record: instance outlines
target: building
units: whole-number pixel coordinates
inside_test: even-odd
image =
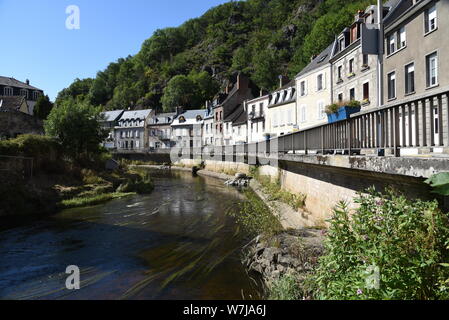
[[[252,143],[267,140],[267,124],[266,119],[268,112],[268,107],[270,100],[270,95],[264,95],[262,93],[260,97],[245,102],[247,117],[248,138],[247,139],[249,143]]]
[[[189,110],[182,113],[177,116],[174,120],[171,125],[172,129],[172,139],[175,143],[177,147],[181,148],[198,147],[202,147],[202,143],[203,123],[205,115],[206,110],[201,109],[199,110]]]
[[[206,106],[205,115],[203,123],[203,145],[206,146],[214,145],[214,111],[211,102],[207,101]]]
[[[229,84],[226,88],[224,93],[221,93],[216,96],[213,102],[214,118],[214,137],[215,141],[214,144],[218,146],[230,145],[230,140],[229,134],[225,134],[225,120],[228,125],[228,133],[232,126],[231,122],[229,120],[229,116],[234,113],[237,107],[241,106],[244,101],[253,98],[253,96],[250,81],[247,77],[240,73],[236,76],[236,80],[232,87]],[[228,137],[225,139],[225,135]]]
[[[360,11],[356,14],[355,19],[352,25],[344,29],[342,33],[338,36],[334,51],[330,61],[332,65],[333,80],[332,97],[333,103],[344,104],[349,101],[355,100],[361,102],[362,111],[378,107],[381,103],[377,97],[377,80],[378,76],[377,69],[379,48],[367,54],[366,48],[362,47],[363,42],[368,35],[364,30],[372,30],[378,28],[377,24],[377,6],[370,6],[364,11]],[[376,46],[376,42],[377,36],[370,41]],[[388,13],[390,7],[384,7],[384,12]]]
[[[0,96],[0,112],[3,112],[16,111],[28,114],[29,107],[27,102],[24,96]]]
[[[178,113],[162,113],[156,115],[149,120],[148,127],[148,132],[149,146],[150,150],[167,149],[173,147],[175,143],[172,140],[172,124]]]
[[[142,150],[148,148],[147,125],[149,122],[150,118],[154,116],[154,110],[149,109],[143,110],[125,111],[119,119],[118,124],[115,128],[116,145],[118,150]]]
[[[33,134],[42,135],[44,132],[42,121],[30,115],[26,112],[29,108],[24,96],[9,96],[7,97],[0,97],[0,140],[5,139],[13,138],[23,134]]]
[[[35,87],[31,86],[29,80],[26,80],[26,82],[22,82],[17,80],[13,78],[0,76],[0,96],[10,97],[15,96],[17,97],[24,96],[26,101],[28,110],[25,113],[32,115],[34,114],[34,108],[38,98],[45,93],[42,90]],[[23,110],[20,111],[24,112]]]
[[[271,94],[268,106],[267,117],[267,122],[269,126],[267,133],[272,137],[279,136],[294,132],[297,128],[298,119],[297,115],[296,98],[297,97],[295,81],[291,81]],[[283,84],[281,80],[281,85]]]
[[[225,146],[231,145],[247,143],[248,142],[246,128],[244,129],[245,133],[244,135],[240,128],[240,132],[238,128],[247,123],[247,113],[244,107],[244,104],[239,104],[235,109],[233,113],[232,113],[225,119],[224,124],[224,130],[223,135],[225,142]]]
[[[334,42],[311,61],[311,63],[302,70],[296,77],[298,128],[303,129],[314,126],[327,123],[327,117],[325,111],[325,107],[332,103],[332,67],[329,61],[335,49],[336,42]]]
[[[122,116],[124,112],[124,110],[117,110],[113,111],[101,112],[101,120],[100,122],[103,129],[108,132],[108,136],[107,137],[103,143],[103,146],[108,149],[113,149],[117,148],[114,130],[119,124],[119,120]]]

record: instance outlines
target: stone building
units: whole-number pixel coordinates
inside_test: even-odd
[[[172,139],[172,124],[178,113],[160,113],[162,114],[157,114],[150,119],[148,125],[148,132],[149,146],[150,150],[168,149],[174,146],[175,142]]]
[[[36,102],[39,97],[44,94],[43,90],[42,90],[30,85],[30,81],[22,82],[13,78],[8,77],[0,76],[0,96],[11,97],[13,96],[18,97],[24,96],[26,101],[28,109],[26,113],[33,115]],[[25,112],[25,109],[20,111]]]
[[[116,145],[118,150],[131,150],[140,151],[148,148],[147,124],[148,124],[151,117],[154,116],[154,110],[148,109],[144,110],[125,111],[119,119],[118,124],[115,128]]]

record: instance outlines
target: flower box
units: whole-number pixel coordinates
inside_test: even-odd
[[[344,106],[340,108],[339,108],[337,112],[336,113],[328,114],[328,123],[334,123],[340,121],[345,120],[350,118],[350,115],[361,111],[361,107],[356,107]]]

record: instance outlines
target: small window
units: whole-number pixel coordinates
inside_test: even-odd
[[[369,86],[369,82],[367,82],[363,84],[363,99],[365,102],[369,101],[370,97]]]
[[[323,90],[323,74],[319,74],[317,77],[317,91],[319,91]]]
[[[395,52],[395,35],[393,34],[388,37],[388,54],[391,54]]]
[[[21,89],[20,91],[20,95],[26,97],[24,98],[28,99],[28,90],[24,89]]]
[[[395,72],[391,72],[393,73],[388,74],[388,99],[392,99],[396,98],[396,79]]]
[[[355,88],[351,88],[349,92],[350,99],[351,101],[355,100]]]
[[[414,75],[415,71],[414,64],[413,62],[405,67],[405,93],[408,94],[413,93],[415,90],[415,79]]]
[[[301,96],[305,96],[306,94],[306,82],[304,81],[303,80],[300,84],[300,92]]]
[[[429,87],[434,86],[438,84],[438,57],[436,52],[426,57],[426,59],[427,87]]]
[[[13,96],[13,88],[7,87],[5,87],[4,90],[4,95],[7,96]]]
[[[363,62],[362,60],[363,67],[367,67],[369,62],[369,59],[367,54],[363,54],[363,58],[362,56]]]
[[[403,27],[399,29],[398,34],[398,40],[399,38],[398,45],[398,49],[400,49],[406,46],[406,34],[405,27]]]
[[[318,120],[321,120],[325,118],[325,111],[324,102],[320,101],[319,103],[318,101]]]
[[[343,93],[339,93],[341,94],[338,94],[338,101],[341,102],[343,101]]]
[[[354,72],[354,59],[350,59],[349,62],[349,73],[351,76]]]
[[[338,66],[338,71],[337,73],[339,82],[341,79],[342,81],[342,66]]]
[[[427,33],[432,31],[436,29],[437,27],[437,14],[436,7],[435,5],[429,9],[425,12],[425,32]]]

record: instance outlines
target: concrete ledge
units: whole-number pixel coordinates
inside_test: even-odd
[[[449,171],[449,158],[411,157],[387,157],[365,156],[353,156],[333,155],[329,156],[317,155],[300,155],[286,154],[281,155],[277,158],[267,158],[267,160],[280,161],[286,161],[325,166],[350,169],[397,175],[409,176],[419,178],[428,178],[437,173]]]

